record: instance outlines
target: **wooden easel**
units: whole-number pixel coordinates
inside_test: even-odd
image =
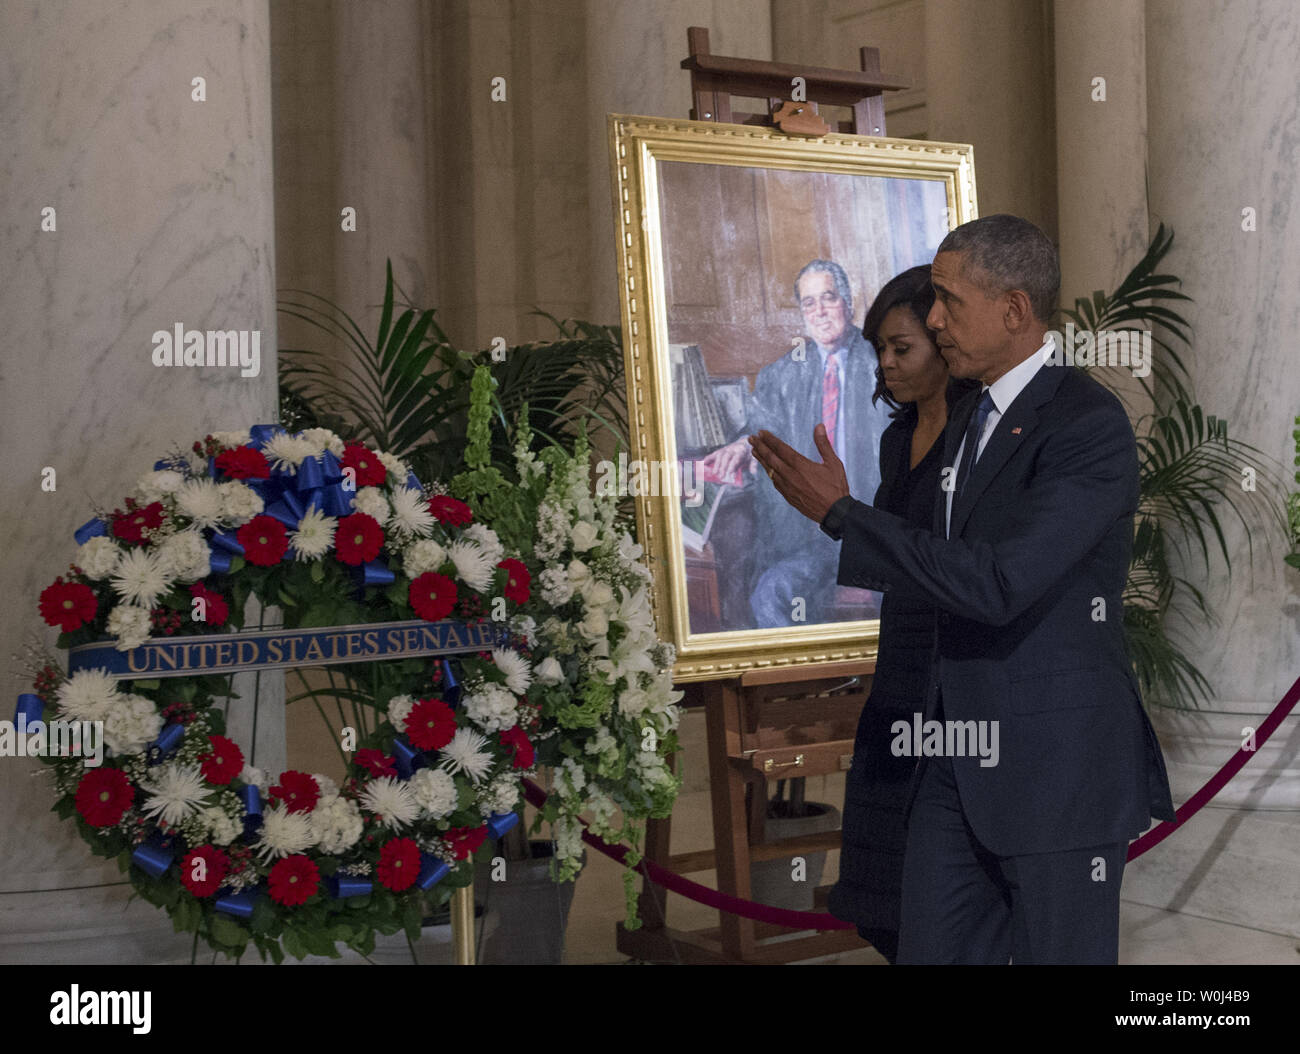
[[[812,665],[795,669],[750,671],[729,679],[683,685],[686,704],[705,709],[715,850],[674,855],[669,852],[670,820],[652,820],[647,824],[645,858],[682,874],[716,869],[718,890],[734,897],[751,899],[751,863],[840,848],[840,831],[767,842],[765,836],[768,779],[823,775],[847,769],[852,757],[857,720],[869,692],[874,663],[866,660]],[[850,107],[853,119],[838,124],[837,131],[882,136],[886,133],[882,91],[905,89],[907,84],[881,77],[878,48],[860,48],[862,73],[711,55],[707,28],[688,28],[689,57],[680,64],[691,72],[694,120],[770,125],[779,114],[786,131],[810,136],[831,130],[819,117],[818,104]],[[688,932],[670,929],[663,909],[665,892],[644,881],[639,903],[643,926],[637,932],[618,927],[617,946],[621,952],[640,959],[684,962],[783,963],[866,947],[854,929],[822,931],[803,937],[789,937],[794,931],[721,912],[718,928]],[[730,97],[768,98],[772,114],[733,113]],[[797,105],[785,98],[797,77],[803,79],[807,101]],[[824,910],[825,888],[814,896],[816,908]]]

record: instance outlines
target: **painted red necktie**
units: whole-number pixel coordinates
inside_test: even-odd
[[[827,355],[824,369],[822,399],[822,420],[832,447],[836,446],[837,438],[836,428],[838,417],[840,390],[837,365],[838,350]]]

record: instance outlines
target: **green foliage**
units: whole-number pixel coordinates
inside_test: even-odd
[[[1151,377],[1139,379],[1152,409],[1135,416],[1140,474],[1140,492],[1131,562],[1124,595],[1124,625],[1126,641],[1145,701],[1190,708],[1208,697],[1211,686],[1179,640],[1182,633],[1201,631],[1215,623],[1218,614],[1184,568],[1198,563],[1209,574],[1213,549],[1231,575],[1232,565],[1222,519],[1225,509],[1245,528],[1249,557],[1254,558],[1252,524],[1263,523],[1266,545],[1275,529],[1286,526],[1283,489],[1272,458],[1254,446],[1230,437],[1226,420],[1207,413],[1192,397],[1189,374],[1175,347],[1191,343],[1191,326],[1170,304],[1192,299],[1174,288],[1181,280],[1160,270],[1173,242],[1173,233],[1160,224],[1145,255],[1110,295],[1097,291],[1060,313],[1078,327],[1094,331],[1150,328],[1154,347]],[[1116,367],[1096,365],[1089,370],[1127,401]],[[1255,490],[1243,488],[1242,466],[1255,466]]]

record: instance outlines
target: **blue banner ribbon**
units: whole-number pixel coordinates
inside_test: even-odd
[[[23,693],[18,695],[14,721],[15,725],[24,724],[29,727],[36,722],[43,721],[44,704],[40,697],[32,693]]]
[[[428,891],[450,872],[450,866],[442,860],[421,852],[421,869],[417,878],[416,883],[421,890]]]
[[[210,548],[215,547],[228,553],[242,557],[245,552],[243,545],[239,543],[235,535],[230,533],[217,531],[212,534],[209,540]]]
[[[401,736],[394,738],[393,754],[400,779],[409,781],[415,770],[423,766],[426,760],[422,752],[413,747]]]
[[[518,823],[519,817],[515,812],[503,814],[494,814],[488,818],[487,825],[490,835],[495,839],[499,839]]]
[[[179,637],[151,638],[137,648],[121,652],[112,640],[79,645],[69,650],[69,675],[83,669],[98,668],[118,679],[194,676],[204,672],[228,673],[262,669],[276,669],[465,654],[508,644],[510,635],[503,625],[486,618],[472,625],[452,620],[431,623],[419,619],[393,622],[352,624],[345,626],[264,630]]]
[[[185,734],[185,726],[176,721],[165,726],[155,741],[148,746],[146,753],[148,764],[153,765],[160,763],[165,757],[172,753],[180,746]]]
[[[285,433],[285,429],[280,424],[262,424],[253,426],[249,429],[250,435],[250,443],[259,447],[264,444],[277,434]]]
[[[164,848],[160,840],[155,836],[140,845],[131,853],[131,861],[154,878],[158,878],[167,872],[174,859],[174,849]]]
[[[451,706],[455,707],[459,702],[461,694],[461,687],[450,660],[444,658],[441,663],[443,675],[442,692],[444,700]]]
[[[218,897],[214,904],[215,910],[242,919],[250,918],[258,897],[256,890],[243,890],[237,893],[227,893]]]
[[[220,552],[210,549],[209,554],[209,574],[224,574],[229,572],[231,565],[231,554],[227,552]]]
[[[337,874],[326,879],[326,885],[333,897],[337,899],[344,899],[354,896],[363,896],[372,892],[373,884],[371,880],[362,876]]]
[[[74,539],[80,545],[85,543],[94,537],[105,536],[108,532],[107,525],[98,518],[93,518],[85,523],[74,532]]]

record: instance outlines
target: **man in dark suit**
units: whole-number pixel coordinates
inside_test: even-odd
[[[1119,891],[1128,842],[1157,818],[1174,818],[1162,753],[1142,707],[1123,639],[1121,598],[1129,564],[1138,488],[1136,445],[1127,417],[1115,396],[1076,368],[1045,364],[1052,347],[1045,337],[1060,282],[1056,250],[1037,227],[1017,217],[998,214],[960,226],[941,243],[931,270],[937,300],[927,320],[954,376],[978,378],[984,387],[954,407],[932,534],[853,499],[834,453],[818,431],[819,464],[765,432],[753,438],[755,455],[791,505],[841,541],[840,582],[911,593],[938,606],[934,660],[924,719],[971,734],[993,728],[1001,743],[996,765],[971,750],[952,749],[963,737],[948,735],[922,757],[913,782],[904,870],[899,962],[923,963],[1115,963],[1118,955]]]
[[[844,465],[852,489],[871,498],[879,485],[879,441],[889,422],[886,408],[872,405],[877,360],[873,349],[853,323],[853,299],[847,274],[836,261],[816,259],[805,265],[794,279],[794,293],[804,321],[806,339],[758,373],[744,431],[766,430],[788,435],[800,453],[814,456],[813,427],[818,421],[837,434],[828,437]],[[834,596],[838,547],[784,501],[766,479],[760,476],[755,491],[758,536],[755,551],[758,567],[752,583],[750,602],[756,628],[769,628],[827,621]],[[745,436],[709,454],[704,465],[728,480],[737,472],[758,472]]]

